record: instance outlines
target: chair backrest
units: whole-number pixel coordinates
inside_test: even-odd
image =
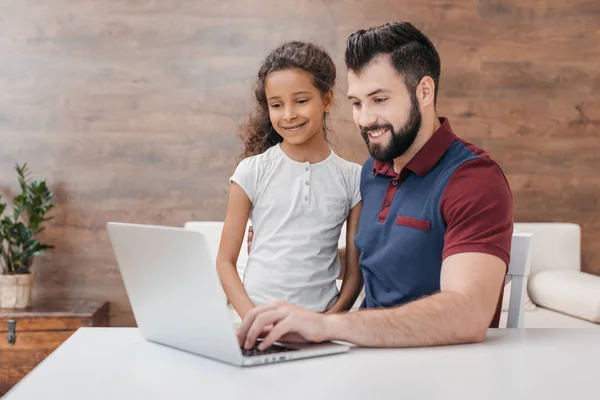
[[[525,292],[531,266],[531,248],[532,234],[527,232],[514,232],[512,238],[510,261],[506,278],[505,285],[511,282],[510,298],[507,319],[507,328],[523,328]]]
[[[578,224],[570,223],[548,222],[540,222],[534,223],[520,222],[514,224],[514,232],[528,232],[533,234],[532,243],[532,250],[531,277],[540,271],[555,270],[565,270],[580,271],[581,267],[581,228]]]

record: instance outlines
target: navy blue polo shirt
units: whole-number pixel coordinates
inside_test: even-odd
[[[501,169],[484,150],[456,137],[447,118],[440,118],[441,126],[399,173],[395,172],[392,163],[381,163],[370,157],[363,165],[361,179],[362,210],[355,244],[360,253],[360,264],[365,282],[365,299],[361,307],[366,308],[394,307],[440,291],[441,266],[445,257],[462,252],[483,252],[500,257],[508,266],[513,228],[512,195],[507,181]],[[499,294],[499,306],[491,326],[498,326],[502,290]]]

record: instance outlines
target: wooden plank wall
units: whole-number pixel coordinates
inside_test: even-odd
[[[228,182],[240,145],[234,134],[250,108],[251,85],[262,56],[285,39],[317,40],[331,52],[340,70],[334,119],[336,149],[343,156],[361,163],[368,154],[351,119],[351,108],[344,96],[347,88],[343,54],[346,37],[355,30],[393,20],[410,20],[429,34],[441,53],[443,66],[439,106],[440,114],[448,116],[458,134],[487,149],[503,165],[515,193],[516,221],[568,221],[583,225],[583,269],[600,275],[600,221],[597,171],[600,167],[600,102],[597,95],[600,89],[600,2],[593,0],[368,0],[249,0],[243,1],[200,0],[47,1],[11,0],[0,2],[0,189],[5,193],[17,190],[13,164],[28,161],[35,176],[45,176],[56,193],[59,208],[44,238],[58,248],[37,266],[36,300],[86,298],[111,301],[111,325],[126,326],[135,324],[104,226],[110,220],[181,226],[187,220],[222,219],[225,211]]]

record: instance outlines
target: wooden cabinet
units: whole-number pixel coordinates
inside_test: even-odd
[[[21,310],[5,309],[0,308],[0,397],[4,394],[60,345],[80,327],[94,327],[109,326],[108,302],[90,301],[62,301],[48,303]]]

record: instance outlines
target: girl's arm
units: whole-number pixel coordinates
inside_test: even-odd
[[[239,316],[243,319],[247,312],[255,307],[244,288],[236,267],[237,261],[244,236],[250,212],[251,202],[249,198],[242,188],[232,181],[227,213],[225,219],[216,261],[217,269],[221,283],[226,294]]]
[[[340,259],[341,264],[341,268],[340,273],[338,277],[338,279],[342,279],[343,280],[345,272],[346,254],[346,249],[345,247],[343,248],[339,248],[338,251],[338,255]]]
[[[359,254],[354,244],[354,238],[357,232],[362,205],[362,201],[350,210],[346,223],[347,232],[346,239],[345,264],[343,279],[339,297],[337,302],[327,313],[333,313],[350,310],[355,302],[362,289],[363,283],[363,278],[359,263]]]

